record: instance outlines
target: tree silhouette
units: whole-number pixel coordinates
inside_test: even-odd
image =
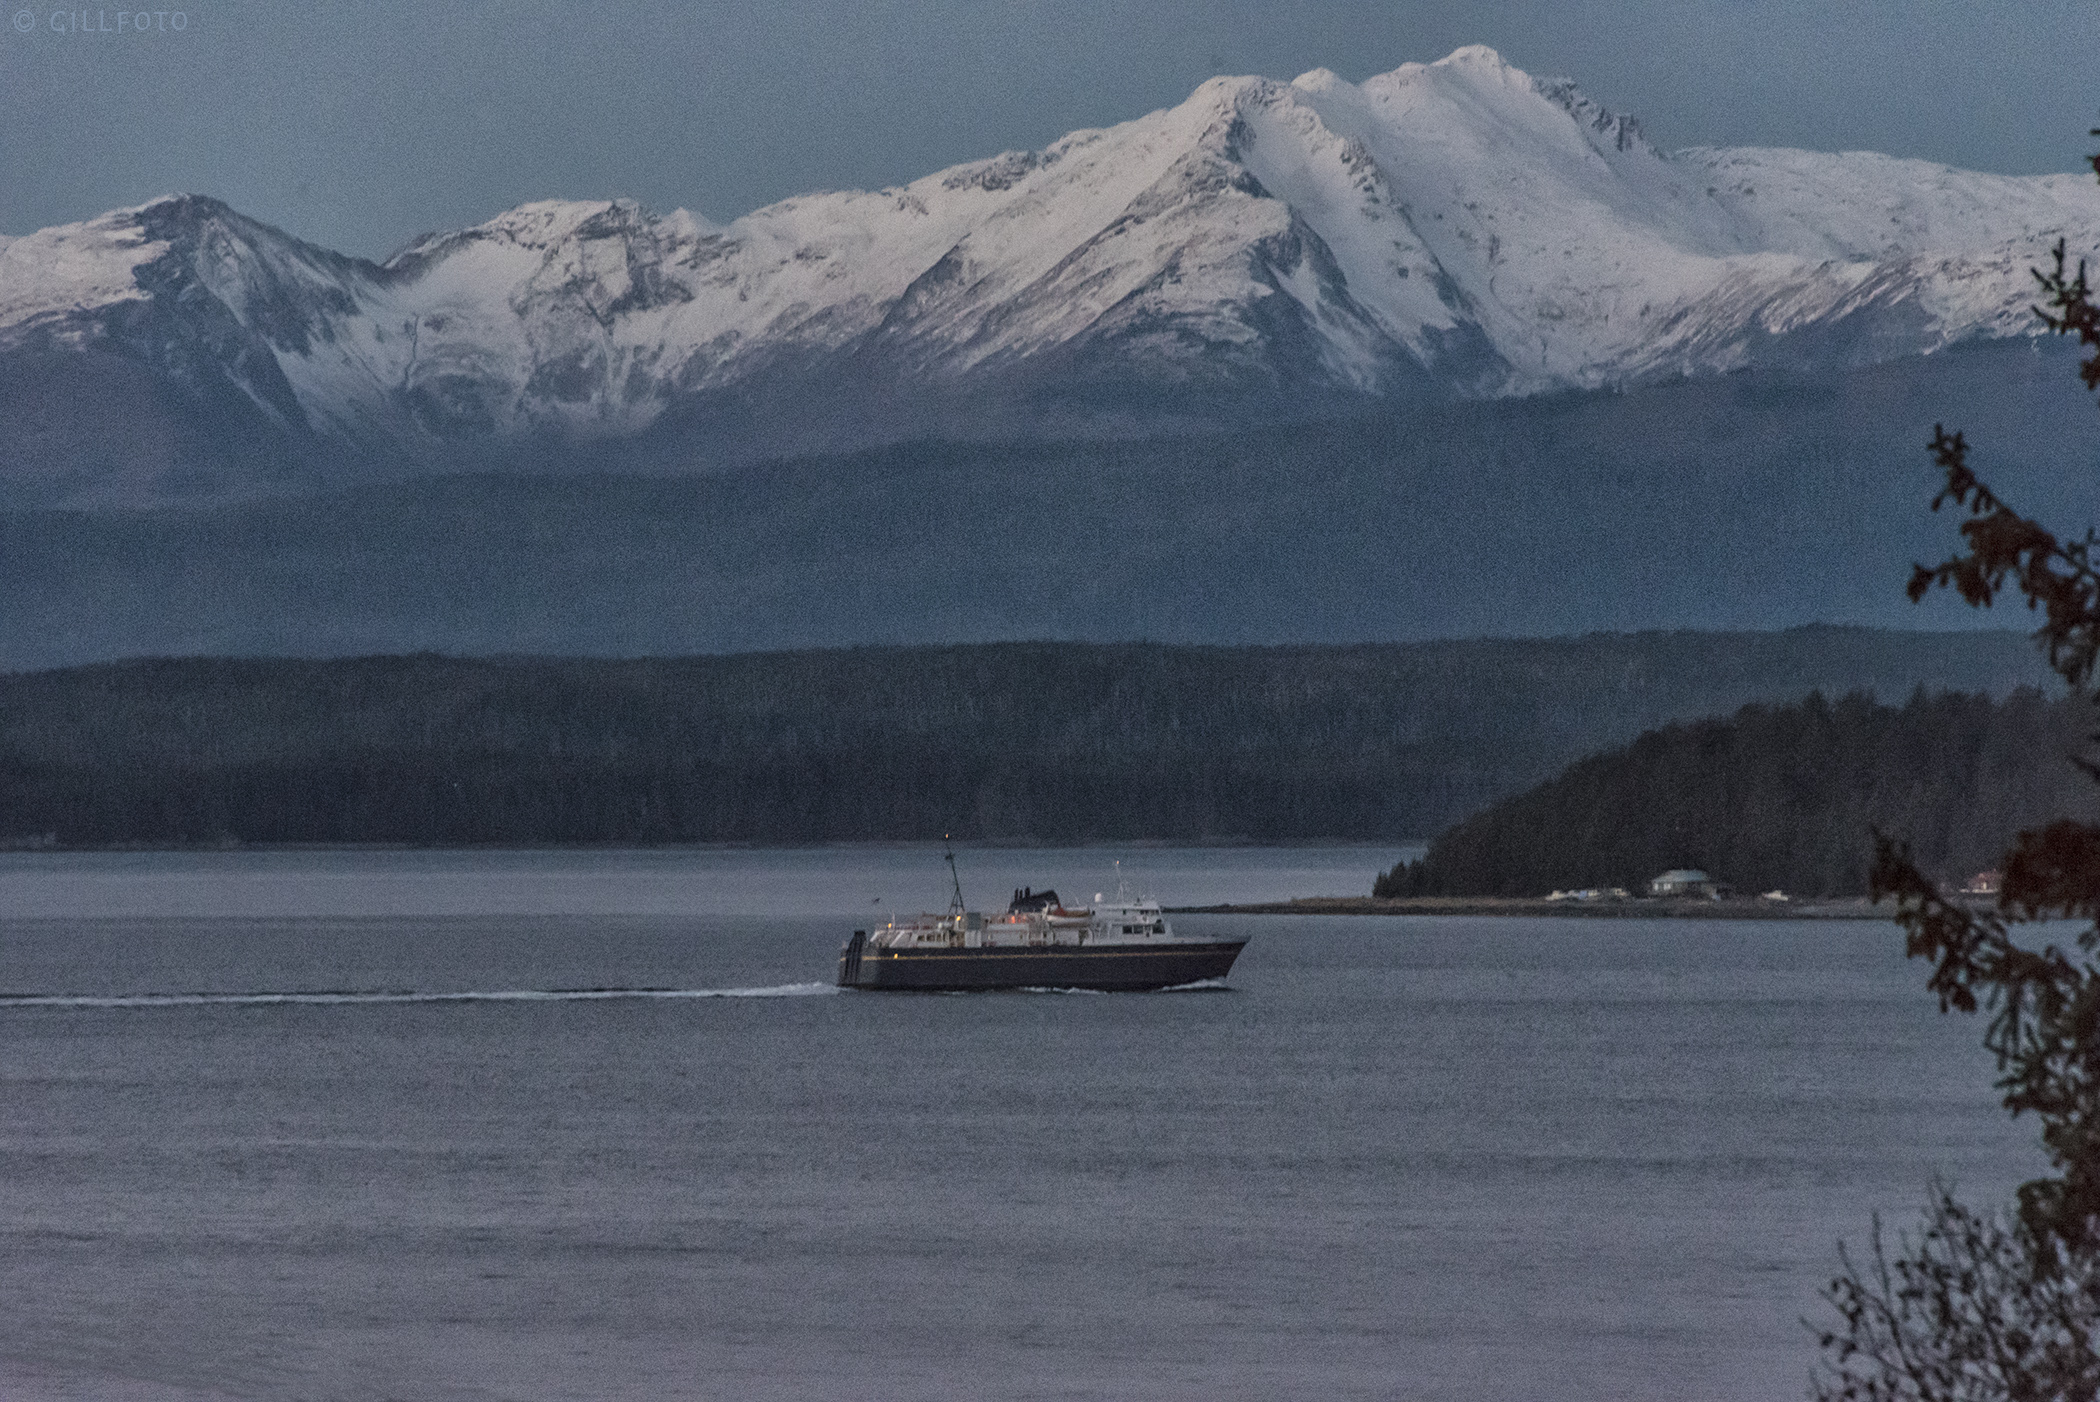
[[[1985,1043],[1996,1059],[2003,1102],[2012,1115],[2036,1117],[2051,1172],[2022,1185],[2012,1214],[1977,1213],[1936,1188],[1921,1231],[1888,1253],[1876,1222],[1871,1264],[1849,1259],[1825,1292],[1842,1323],[1821,1333],[1827,1364],[1815,1387],[1819,1398],[1868,1400],[2091,1399],[2100,1395],[2100,965],[2100,826],[2061,818],[2018,835],[2002,863],[2003,882],[1995,910],[1975,910],[1940,891],[1903,844],[1878,834],[1870,887],[1876,899],[1892,898],[1909,955],[1933,961],[1928,985],[1944,1010],[1989,1011]],[[2100,656],[2100,536],[2065,539],[2015,510],[1976,475],[1964,435],[1936,425],[1931,450],[1945,480],[1932,505],[1963,511],[1961,551],[1935,566],[1917,566],[1907,590],[1914,601],[1945,587],[1979,608],[2014,593],[2043,618],[2035,635],[2053,669],[2080,695],[2086,694]],[[2088,390],[2100,390],[2100,316],[2082,259],[2073,273],[2061,239],[2049,270],[2035,270],[2044,299],[2035,312],[2055,334],[2076,336],[2087,351],[2079,373]],[[2043,921],[2083,921],[2068,947],[2055,943]],[[2080,756],[2071,762],[2100,783],[2100,762]],[[2039,943],[2016,932],[2032,926]]]

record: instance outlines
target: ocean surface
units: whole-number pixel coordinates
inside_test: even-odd
[[[1864,1242],[1873,1212],[1907,1223],[1936,1174],[1989,1201],[2038,1168],[2031,1131],[1998,1111],[1975,1019],[1939,1015],[1887,923],[1185,916],[1179,926],[1253,936],[1226,989],[1150,994],[843,995],[830,986],[838,943],[856,923],[946,903],[946,868],[924,848],[772,852],[0,854],[0,1395],[11,1402],[450,1399],[1682,1399],[1709,1402],[1803,1397],[1837,1241]],[[1172,904],[1363,892],[1390,849],[963,851],[964,894],[995,908],[1021,883],[1084,899],[1123,880]]]

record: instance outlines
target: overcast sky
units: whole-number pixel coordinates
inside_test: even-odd
[[[1044,144],[1070,129],[1110,124],[1180,100],[1204,78],[1223,71],[1287,78],[1322,65],[1352,80],[1483,41],[1531,73],[1571,77],[1604,105],[1639,116],[1658,145],[1761,144],[1886,151],[2012,174],[2075,169],[2100,121],[2100,0],[1465,0],[1291,4],[1265,0],[715,0],[577,5],[528,0],[298,5],[276,0],[184,0],[136,34],[131,11],[52,11],[13,0],[0,27],[0,232],[20,234],[178,189],[213,194],[262,219],[346,252],[379,257],[421,231],[465,225],[532,198],[634,196],[658,211],[684,206],[721,220],[802,190],[894,184],[964,159]]]

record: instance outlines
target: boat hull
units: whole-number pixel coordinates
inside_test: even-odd
[[[1170,944],[1018,947],[982,949],[939,948],[893,950],[869,948],[858,932],[841,953],[838,982],[840,987],[885,991],[950,992],[1035,988],[1068,988],[1101,991],[1150,991],[1225,977],[1247,940],[1179,941]]]

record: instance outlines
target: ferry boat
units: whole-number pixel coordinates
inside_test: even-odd
[[[966,910],[951,850],[948,854],[954,895],[948,912],[853,932],[839,955],[838,986],[863,990],[949,992],[1030,988],[1148,991],[1225,978],[1247,940],[1176,935],[1156,899],[1097,899],[1092,907],[1066,908],[1055,891],[1017,890],[1003,915]]]

